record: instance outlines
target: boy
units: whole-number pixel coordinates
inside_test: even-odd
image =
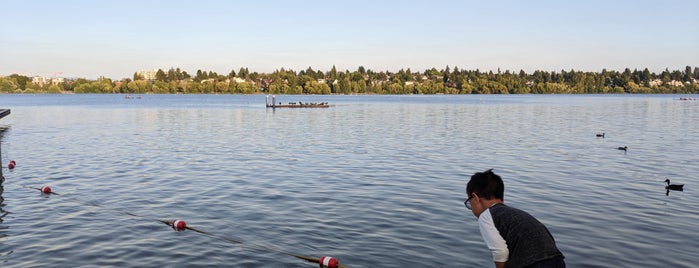
[[[524,267],[528,268],[541,267],[565,267],[564,256],[557,248],[553,237],[544,225],[531,215],[521,210],[504,205],[504,184],[500,176],[496,175],[491,169],[484,172],[475,173],[467,184],[466,191],[468,198],[464,203],[473,213],[478,218],[479,228],[485,242],[492,253],[496,268],[517,268]]]

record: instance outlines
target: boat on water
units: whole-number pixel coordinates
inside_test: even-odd
[[[11,110],[9,109],[0,109],[0,118],[2,118],[10,114],[11,112]]]
[[[330,106],[328,102],[289,102],[286,104],[282,104],[282,102],[276,102],[276,96],[271,96],[271,102],[269,94],[266,97],[266,107],[269,108],[329,108]]]

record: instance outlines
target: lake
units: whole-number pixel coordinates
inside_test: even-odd
[[[493,267],[491,256],[480,236],[476,219],[464,205],[466,183],[472,174],[492,168],[505,182],[505,203],[529,212],[549,227],[570,267],[697,267],[699,256],[699,101],[677,101],[686,95],[476,95],[454,96],[277,96],[278,102],[330,102],[331,108],[265,109],[265,95],[139,95],[129,99],[122,95],[0,95],[0,108],[13,109],[10,115],[0,120],[1,158],[5,180],[0,189],[0,267],[318,267],[293,256],[334,256],[347,267]],[[195,230],[175,231],[162,222],[180,218]],[[664,179],[686,186],[684,191],[665,192]],[[58,194],[44,195],[38,189],[47,184]],[[14,170],[6,168],[11,159],[17,161]],[[616,150],[628,145],[628,151]]]

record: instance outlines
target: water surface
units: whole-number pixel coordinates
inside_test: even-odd
[[[329,102],[335,106],[325,109],[265,109],[263,95],[141,95],[141,99],[125,99],[123,95],[0,95],[0,108],[12,108],[12,114],[0,120],[0,137],[4,178],[0,223],[0,267],[316,267],[289,255],[335,256],[347,267],[492,267],[492,261],[478,231],[476,218],[463,205],[465,185],[471,174],[491,168],[505,179],[507,204],[530,212],[548,226],[565,256],[569,267],[695,267],[699,260],[699,191],[699,127],[699,102],[676,100],[680,95],[579,95],[361,96],[277,96],[281,102]],[[157,220],[177,218],[186,220],[190,226],[212,233],[215,238],[192,231],[176,232]],[[685,184],[686,191],[665,193],[663,179]],[[36,188],[49,184],[58,195],[42,195]],[[11,172],[6,167],[10,159],[18,163]],[[627,145],[628,152],[615,149]],[[604,131],[605,139],[594,136]],[[218,237],[244,242],[238,244]]]

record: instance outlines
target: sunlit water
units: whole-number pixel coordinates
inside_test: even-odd
[[[530,96],[277,96],[280,101],[327,101],[334,106],[324,109],[265,109],[265,96],[195,95],[144,95],[139,99],[125,99],[123,95],[0,95],[0,108],[12,108],[12,114],[0,120],[4,186],[0,224],[0,267],[317,267],[290,255],[337,257],[346,267],[492,267],[491,259],[479,233],[475,217],[463,206],[465,184],[472,173],[492,168],[505,179],[507,204],[530,212],[549,227],[570,267],[697,267],[699,257],[699,101],[677,101],[678,95]],[[183,219],[192,227],[214,235],[210,236],[189,230],[177,233],[158,220]],[[685,191],[665,193],[663,179],[685,184]],[[58,195],[43,195],[35,188],[49,184]],[[10,159],[18,163],[14,171],[6,168]],[[616,149],[628,145],[627,153]]]

